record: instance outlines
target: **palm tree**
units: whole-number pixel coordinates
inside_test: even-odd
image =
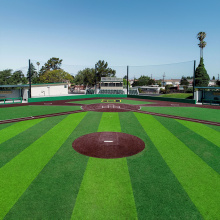
[[[197,45],[200,47],[200,58],[203,58],[203,49],[206,45],[206,42],[204,40],[206,36],[206,33],[204,32],[199,32],[197,35],[197,39],[201,42]]]
[[[39,68],[40,62],[35,63],[38,65],[38,75],[39,73]]]

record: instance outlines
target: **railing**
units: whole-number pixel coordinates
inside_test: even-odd
[[[12,98],[10,98],[0,97],[0,104],[5,104],[18,103],[22,103],[22,97]],[[15,100],[19,100],[17,101],[15,103]],[[13,101],[11,102],[6,102],[8,101]]]
[[[220,100],[216,100],[206,99],[202,99],[202,104],[206,104],[215,105],[220,105]]]

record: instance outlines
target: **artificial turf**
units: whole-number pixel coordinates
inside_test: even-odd
[[[220,188],[220,175],[209,166],[199,157],[195,154],[182,142],[156,120],[153,116],[149,115],[144,115],[139,113],[135,113],[136,116],[144,129],[149,136],[163,158],[177,178],[180,183],[202,215],[207,219],[219,219],[220,217],[219,206],[220,208],[220,190],[215,190]]]
[[[40,106],[34,105],[30,106],[24,106],[12,107],[0,108],[0,120],[4,120],[18,118],[33,116],[56,113],[63,112],[79,110],[81,109],[80,106],[50,106],[42,105]]]
[[[1,184],[0,193],[1,205],[3,210],[0,214],[0,217],[3,218],[12,207],[16,203],[19,198],[25,191],[28,187],[61,146],[74,129],[82,119],[86,113],[80,113],[67,116],[67,117],[36,141],[19,154],[12,160],[8,163],[3,166],[0,170],[0,186]]]
[[[33,126],[43,120],[45,119],[37,119],[38,120],[21,121],[23,122],[16,123],[12,125],[7,127],[4,129],[0,130],[0,136],[1,136],[0,140],[0,144],[4,142],[21,133],[27,129]]]
[[[138,215],[138,219],[202,219],[201,215],[184,190],[179,182],[162,157],[144,129],[141,125],[134,113],[130,112],[120,113],[120,117],[122,132],[128,133],[140,137],[145,143],[145,150],[141,153],[127,158],[128,166],[131,179],[134,196]]]
[[[6,216],[6,219],[30,219],[34,216],[35,219],[70,219],[76,199],[87,164],[89,157],[80,154],[73,150],[72,145],[73,140],[85,134],[96,132],[101,118],[102,113],[88,112],[57,152],[35,179]]]
[[[0,133],[7,137],[0,145],[0,159],[2,159],[0,169],[0,219],[117,219],[219,219],[220,193],[220,168],[219,127],[155,116],[130,112],[111,113],[91,112],[83,112],[75,114],[41,119],[37,119],[24,122],[11,123],[10,125],[0,125]],[[138,154],[130,157],[118,159],[105,159],[93,158],[82,155],[73,150],[72,143],[78,137],[89,133],[111,131],[122,132],[134,135],[142,139],[145,143],[145,150]],[[22,129],[18,132],[20,124]]]
[[[73,212],[71,219],[117,219],[137,219],[136,207],[135,206],[132,189],[127,164],[126,158],[116,159],[106,159],[94,158],[90,157],[84,176]],[[99,132],[108,131],[116,132],[120,132],[121,128],[118,113],[103,113],[98,129]],[[109,120],[112,123],[108,123]]]
[[[174,135],[182,142],[187,146],[213,169],[220,174],[220,151],[219,147],[210,141],[203,136],[201,136],[198,132],[194,132],[194,131],[190,129],[190,124],[192,127],[196,124],[200,126],[205,126],[207,129],[211,129],[206,125],[205,125],[197,123],[189,122],[188,127],[184,126],[185,121],[172,119],[172,121],[168,118],[156,116],[155,118]],[[212,130],[214,133],[218,132],[212,129]],[[219,139],[219,135],[215,138]],[[218,144],[220,143],[219,141]]]
[[[173,115],[178,116],[191,118],[205,120],[217,122],[220,122],[220,117],[219,110],[217,109],[213,109],[194,107],[144,107],[146,106],[142,107],[141,106],[141,110],[146,111],[158,113]]]

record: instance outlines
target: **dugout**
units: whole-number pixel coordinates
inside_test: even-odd
[[[207,103],[208,104],[219,104],[220,106],[220,87],[196,87],[194,88],[198,91],[195,92],[195,100],[198,102],[205,104]]]

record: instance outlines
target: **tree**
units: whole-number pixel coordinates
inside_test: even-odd
[[[124,77],[123,79],[123,86],[126,87],[127,87],[127,81]],[[128,86],[131,87],[129,80],[128,82]]]
[[[154,80],[147,76],[142,75],[137,81],[134,81],[133,86],[145,86],[155,84],[155,80]]]
[[[103,60],[101,61],[100,59],[96,64],[96,76],[97,82],[100,82],[101,81],[101,77],[114,77],[116,73],[116,71],[108,67],[108,63]]]
[[[84,70],[80,70],[77,74],[74,79],[75,84],[80,85],[89,86],[93,86],[95,83],[95,69],[91,68],[85,68]]]
[[[40,82],[45,83],[50,83],[65,82],[69,82],[73,81],[73,77],[68,73],[61,69],[57,69],[57,70],[46,71],[44,74],[39,77],[40,81]]]
[[[37,64],[38,68],[38,75],[39,73],[39,68],[40,62],[35,63]]]
[[[208,75],[203,62],[203,58],[200,58],[200,63],[196,69],[195,74],[195,86],[200,87],[207,87],[209,83],[210,77],[209,79],[209,75]]]
[[[12,85],[25,84],[27,83],[27,79],[24,75],[21,70],[17,70],[19,71],[15,71],[11,77],[10,81]]]
[[[32,62],[31,64],[30,62],[30,70],[31,78],[31,82],[34,84],[39,82],[39,77],[35,67]],[[28,67],[27,78],[28,80],[29,78],[29,69]]]
[[[21,70],[15,71],[14,74],[12,69],[5,69],[7,70],[0,71],[0,85],[12,85],[23,84],[27,83],[27,79],[26,78],[22,72]]]
[[[48,62],[43,65],[41,69],[39,75],[43,75],[46,71],[56,70],[61,69],[62,61],[64,60],[54,57],[51,58],[47,61]]]
[[[10,80],[12,73],[12,69],[5,69],[7,70],[0,71],[0,85],[6,85],[10,84]]]
[[[220,80],[217,80],[216,83],[217,86],[220,86]]]
[[[182,76],[184,77],[181,78],[180,85],[184,85],[188,86],[189,84],[189,83],[186,77]]]
[[[203,49],[206,45],[206,42],[204,40],[206,36],[206,33],[204,32],[199,32],[197,35],[197,39],[199,39],[200,43],[198,45],[200,48],[200,58],[203,58]]]
[[[215,80],[215,76],[213,76],[212,80]]]

